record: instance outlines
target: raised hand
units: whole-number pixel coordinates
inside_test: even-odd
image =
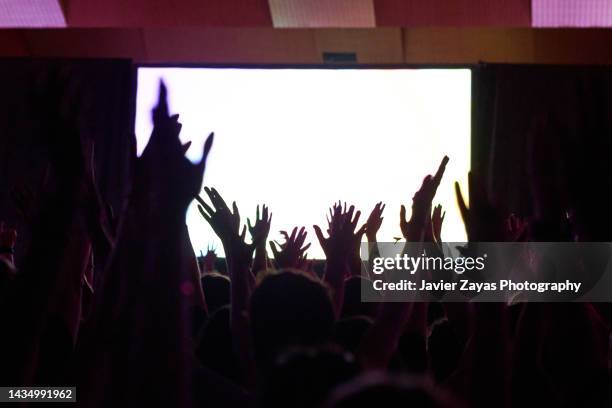
[[[359,211],[355,212],[354,206],[350,206],[348,209],[339,202],[330,209],[328,220],[327,239],[323,234],[319,226],[315,225],[313,227],[322,248],[326,256],[326,261],[324,277],[325,281],[330,285],[333,290],[333,299],[336,312],[339,316],[344,298],[344,280],[351,272],[353,263],[355,265],[355,246],[357,249],[357,259],[360,267],[359,250],[359,243],[365,231],[365,225],[355,232],[360,215]]]
[[[365,225],[366,226],[365,233],[368,241],[375,242],[376,240],[376,235],[382,224],[383,219],[382,214],[386,205],[379,201],[375,206],[368,218]]]
[[[431,217],[431,227],[434,242],[438,243],[442,242],[441,236],[441,232],[443,223],[445,216],[445,211],[442,211],[442,205],[436,205],[433,210]]]
[[[256,211],[256,216],[254,224],[252,226],[250,219],[247,219],[247,223],[249,232],[251,236],[253,244],[258,248],[261,247],[265,247],[267,238],[270,230],[272,215],[269,211],[267,206],[265,205],[262,206],[261,218],[260,217],[260,208],[258,204]]]
[[[434,176],[428,175],[424,178],[423,182],[420,188],[413,197],[412,213],[409,222],[406,218],[406,207],[402,205],[400,211],[400,228],[404,237],[407,241],[421,241],[423,238],[424,230],[426,226],[428,216],[431,210],[432,202],[445,170],[447,164],[449,160],[448,156],[444,156],[435,175]]]
[[[284,244],[279,244],[273,241],[270,242],[270,246],[274,256],[274,259],[277,269],[286,268],[306,269],[307,267],[306,250],[312,245],[309,243],[304,245],[307,234],[305,227],[298,229],[296,226],[292,231],[290,236],[285,230],[280,232],[284,236],[285,240]]]
[[[468,183],[470,207],[468,207],[465,201],[458,182],[455,182],[455,191],[457,201],[466,230],[468,241],[475,242],[498,242],[506,239],[504,218],[500,215],[495,207],[490,203],[485,190],[484,183],[476,176],[470,172],[468,175]]]
[[[270,229],[272,214],[268,212],[268,207],[263,204],[261,218],[260,217],[260,209],[257,205],[255,222],[252,226],[250,219],[247,219],[248,228],[251,236],[252,242],[255,247],[255,255],[252,269],[254,274],[267,269],[268,267],[268,259],[266,249],[266,245],[267,239]]]
[[[330,209],[330,213],[328,219],[328,227],[327,232],[329,237],[325,238],[319,226],[315,225],[313,227],[322,248],[328,261],[337,259],[346,261],[350,255],[354,253],[355,248],[359,249],[359,244],[366,230],[366,223],[360,229],[356,230],[361,213],[360,211],[355,211],[355,207],[351,205],[347,210],[346,202],[344,206],[339,202]]]
[[[206,254],[202,257],[201,263],[202,261],[202,272],[205,273],[211,272],[215,270],[215,265],[217,258],[217,256],[214,248],[213,247],[209,247],[208,246]]]
[[[240,216],[237,204],[233,202],[231,211],[216,189],[204,187],[204,190],[212,204],[212,208],[202,198],[196,195],[195,199],[199,202],[198,208],[202,216],[211,226],[222,242],[225,251],[226,261],[231,282],[231,301],[230,324],[233,335],[234,346],[241,357],[247,372],[251,373],[250,363],[251,359],[249,344],[245,339],[249,338],[248,306],[251,293],[255,285],[255,279],[251,269],[255,247],[255,243],[247,244],[245,240],[247,226],[245,224],[240,232]]]
[[[160,82],[158,103],[153,112],[153,121],[154,127],[149,141],[142,155],[136,162],[136,177],[139,185],[147,189],[146,193],[165,196],[171,196],[173,201],[187,206],[192,199],[200,191],[207,157],[213,142],[214,134],[210,133],[204,145],[201,163],[193,164],[185,157],[185,153],[189,147],[191,142],[184,145],[179,141],[179,135],[182,125],[178,122],[179,114],[170,116],[167,101],[167,91],[164,83]]]
[[[245,224],[240,232],[240,214],[236,202],[232,202],[232,210],[230,210],[226,203],[216,189],[205,187],[204,190],[212,203],[212,207],[207,204],[202,198],[196,195],[195,198],[199,203],[198,208],[202,216],[210,225],[222,242],[226,255],[228,266],[234,262],[244,267],[250,267],[253,252],[255,248],[255,244],[248,244],[245,242],[246,232],[246,226]]]

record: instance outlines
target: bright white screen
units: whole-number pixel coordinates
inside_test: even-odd
[[[401,236],[399,225],[399,207],[403,202],[410,209],[412,197],[426,174],[433,174],[445,153],[451,158],[433,204],[441,203],[446,211],[442,234],[445,241],[464,241],[465,234],[454,196],[453,181],[466,181],[470,160],[471,74],[467,69],[250,69],[206,68],[139,68],[138,75],[136,130],[138,155],[142,152],[148,141],[152,129],[151,110],[156,103],[159,81],[163,78],[168,88],[170,111],[179,114],[182,125],[181,140],[193,142],[186,156],[199,161],[204,140],[211,131],[215,131],[215,141],[207,164],[204,185],[216,187],[229,204],[236,199],[244,224],[247,217],[254,217],[257,204],[266,203],[273,213],[271,239],[282,241],[279,231],[302,225],[308,228],[308,242],[313,242],[308,257],[320,259],[323,255],[311,225],[319,224],[325,232],[325,215],[332,202],[346,200],[361,210],[364,223],[377,200],[385,202],[384,222],[378,234],[378,241],[390,241]],[[187,212],[187,224],[196,254],[213,244],[222,255],[222,246],[193,204]]]

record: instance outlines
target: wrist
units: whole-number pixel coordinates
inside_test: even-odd
[[[343,282],[345,274],[349,269],[348,261],[346,259],[338,257],[339,258],[330,258],[326,260],[326,266],[325,264],[326,272],[326,276],[328,276],[328,280],[333,277],[339,277]]]

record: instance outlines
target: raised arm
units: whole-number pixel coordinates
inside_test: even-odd
[[[191,270],[186,260],[185,225],[186,211],[195,194],[200,190],[207,156],[212,146],[213,134],[207,138],[200,163],[193,165],[184,155],[188,147],[179,141],[180,124],[177,115],[170,116],[166,101],[166,89],[162,83],[157,107],[153,111],[154,128],[150,140],[141,157],[136,159],[132,193],[119,231],[115,250],[96,296],[91,328],[81,350],[81,402],[88,406],[129,405],[155,405],[174,406],[187,404],[190,397],[188,376],[191,371],[191,356],[185,351],[190,349],[188,320],[188,312],[193,294]]]
[[[359,245],[361,238],[365,232],[365,224],[357,230],[357,225],[360,215],[360,211],[355,211],[354,206],[350,206],[347,210],[346,204],[337,203],[330,210],[330,214],[328,220],[328,228],[327,232],[329,237],[325,238],[319,226],[313,226],[320,244],[326,256],[324,279],[329,285],[333,292],[333,301],[337,315],[339,317],[344,298],[344,282],[351,272],[351,263],[354,258],[355,247]]]
[[[423,320],[424,304],[405,302],[384,302],[380,312],[372,327],[365,335],[359,350],[359,356],[365,368],[385,369],[397,347],[399,339],[412,316],[412,326],[420,326]],[[413,197],[412,214],[410,220],[406,221],[406,210],[402,204],[400,213],[400,227],[407,242],[416,243],[422,242],[428,214],[431,204],[441,180],[448,158],[444,157],[434,177],[428,175],[424,180],[421,187]]]
[[[260,218],[260,207],[257,205],[255,222],[252,225],[250,219],[247,219],[247,223],[250,235],[255,248],[255,255],[252,269],[255,276],[261,271],[268,269],[268,259],[266,250],[267,238],[270,230],[272,215],[269,211],[267,206],[263,204]]]
[[[234,201],[231,211],[216,189],[212,188],[204,188],[206,193],[213,206],[209,205],[200,197],[196,196],[196,200],[200,203],[198,207],[203,217],[211,226],[220,239],[224,248],[228,270],[231,282],[231,310],[230,321],[235,349],[240,358],[248,383],[254,383],[254,362],[250,345],[250,336],[248,314],[248,307],[250,298],[255,282],[251,267],[256,243],[249,244],[245,243],[246,229],[246,224],[241,229],[240,216],[237,205]]]
[[[382,214],[386,205],[380,202],[375,205],[366,222],[366,228],[365,233],[367,238],[368,244],[368,256],[369,268],[366,270],[371,270],[372,268],[373,260],[379,256],[379,249],[377,243],[377,233],[380,228],[382,224],[383,219]]]
[[[285,230],[280,233],[284,236],[285,240],[284,244],[279,244],[273,241],[270,242],[270,246],[274,256],[274,262],[277,269],[290,268],[305,270],[307,269],[307,262],[306,251],[310,246],[312,244],[305,244],[307,233],[304,226],[299,229],[296,226],[292,231],[290,236]]]

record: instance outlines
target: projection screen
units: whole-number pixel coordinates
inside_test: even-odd
[[[182,142],[193,141],[186,157],[193,161],[199,161],[204,139],[212,130],[216,134],[204,177],[204,185],[216,187],[228,203],[237,202],[243,222],[254,218],[256,205],[266,203],[273,214],[270,239],[283,242],[279,231],[303,225],[308,229],[309,258],[322,258],[323,254],[312,228],[316,223],[325,231],[327,209],[339,199],[355,205],[362,213],[360,225],[378,201],[386,203],[383,225],[378,233],[378,240],[390,242],[401,236],[399,225],[399,209],[401,203],[410,208],[412,197],[426,175],[434,173],[442,157],[448,154],[450,161],[434,202],[442,204],[446,213],[442,233],[444,241],[464,241],[466,236],[454,195],[453,183],[458,180],[464,188],[470,163],[471,72],[467,69],[293,69],[140,67],[138,71],[136,126],[137,154],[141,154],[148,141],[152,129],[151,110],[156,103],[159,81],[163,80],[168,88],[170,112],[180,114]],[[212,246],[221,257],[223,252],[220,242],[192,204],[185,217],[196,255]]]

